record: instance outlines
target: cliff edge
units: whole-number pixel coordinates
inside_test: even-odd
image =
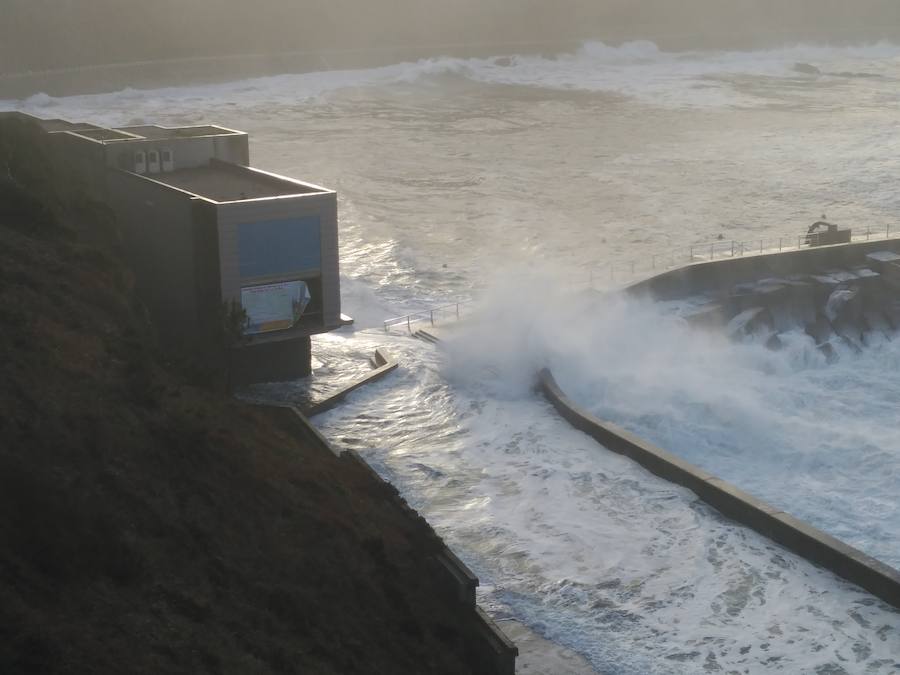
[[[221,389],[186,374],[188,369],[158,351],[149,322],[118,249],[116,233],[103,210],[79,200],[77,185],[52,174],[37,138],[26,126],[0,125],[0,673],[469,673],[461,609],[435,595],[428,562],[442,545],[426,523],[391,506],[390,486],[376,484],[359,465],[336,457],[296,436],[272,413],[237,404]]]

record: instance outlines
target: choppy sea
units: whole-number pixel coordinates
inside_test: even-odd
[[[603,673],[900,673],[900,615],[866,593],[724,519],[689,492],[656,478],[568,427],[531,389],[535,370],[547,364],[579,403],[896,567],[900,559],[900,339],[827,363],[803,334],[788,336],[784,351],[693,334],[652,306],[586,298],[570,289],[591,268],[713,240],[794,237],[820,215],[853,228],[900,226],[900,46],[886,43],[837,48],[813,44],[755,52],[664,52],[648,41],[613,47],[595,42],[556,56],[501,54],[489,59],[439,58],[372,69],[279,75],[212,85],[0,101],[0,108],[110,125],[214,123],[250,131],[253,165],[339,190],[343,309],[357,324],[314,340],[316,375],[324,383],[357,372],[375,346],[385,347],[402,361],[399,372],[315,420],[336,446],[357,449],[417,507],[482,580],[479,599],[497,618],[512,617],[580,653]],[[440,348],[381,327],[383,319],[459,299],[479,299],[478,310]],[[307,385],[298,383],[266,388],[267,395],[296,396]]]

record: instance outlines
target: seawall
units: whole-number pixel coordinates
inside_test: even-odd
[[[611,451],[629,457],[657,476],[687,488],[724,515],[752,529],[800,556],[863,588],[890,605],[900,609],[900,572],[779,509],[744,492],[735,486],[714,476],[666,451],[651,444],[609,422],[600,420],[579,407],[565,395],[548,369],[543,369],[539,375],[539,388],[564,419]]]
[[[629,295],[650,297],[655,300],[666,300],[712,290],[727,289],[735,285],[767,277],[783,277],[800,274],[808,274],[821,269],[850,267],[864,264],[866,255],[877,251],[888,250],[900,253],[900,238],[805,248],[799,250],[739,257],[696,263],[662,273],[627,286],[624,290]]]

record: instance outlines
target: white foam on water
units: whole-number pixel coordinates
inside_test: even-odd
[[[552,280],[533,275],[515,277],[485,308],[485,333],[473,338],[474,367],[481,368],[484,357],[506,383],[522,388],[537,369],[549,364],[566,393],[595,414],[626,428],[894,566],[900,567],[900,455],[900,381],[891,375],[900,369],[900,339],[885,339],[857,353],[836,343],[840,358],[831,364],[802,330],[782,334],[783,350],[771,351],[761,341],[731,342],[723,334],[694,331],[676,317],[665,315],[656,307],[615,298],[598,299],[586,297],[574,300],[556,297]],[[511,342],[493,345],[490,339]]]
[[[890,431],[897,418],[897,340],[829,365],[802,334],[790,335],[783,353],[694,334],[648,307],[570,299],[553,291],[559,277],[533,270],[508,275],[484,306],[484,318],[448,346],[448,358],[417,340],[384,334],[377,322],[447,292],[464,292],[480,279],[451,277],[439,264],[464,270],[473,236],[496,260],[508,260],[516,242],[536,255],[562,242],[564,252],[633,225],[615,220],[605,229],[571,208],[566,195],[535,220],[522,219],[511,238],[495,236],[532,202],[560,164],[518,166],[520,155],[496,155],[490,167],[513,178],[509,210],[502,204],[472,222],[421,223],[422,187],[360,179],[351,199],[342,193],[342,265],[345,313],[360,317],[358,328],[315,341],[318,366],[336,373],[361,368],[375,346],[386,346],[403,364],[398,374],[350,396],[348,405],[315,420],[338,445],[359,449],[421,511],[482,578],[481,600],[500,615],[509,614],[584,654],[604,673],[764,672],[885,673],[900,668],[900,618],[868,595],[722,519],[685,490],[669,485],[569,428],[531,389],[537,368],[550,364],[564,388],[582,404],[709,469],[886,560],[897,554],[896,443]],[[613,194],[632,189],[655,222],[689,208],[698,194],[719,204],[732,199],[747,170],[774,177],[747,198],[748,210],[765,201],[779,217],[822,183],[838,200],[898,202],[889,171],[897,125],[888,115],[897,102],[898,47],[886,44],[856,48],[801,47],[760,52],[664,53],[648,42],[612,47],[592,42],[576,53],[550,58],[435,59],[377,69],[275,76],[225,84],[0,102],[0,107],[100,123],[248,123],[266,166],[283,142],[310,129],[343,152],[337,176],[370,173],[367,163],[353,164],[356,152],[368,152],[405,176],[416,163],[391,162],[403,135],[429,133],[388,120],[379,128],[387,146],[341,145],[337,132],[301,114],[311,106],[348,128],[382,112],[378,105],[333,105],[343,92],[374,98],[384,91],[421,93],[461,82],[608,93],[637,100],[625,114],[643,114],[647,106],[723,108],[812,99],[815,110],[880,101],[877,116],[839,117],[839,132],[824,136],[800,107],[789,133],[760,142],[755,130],[727,135],[723,143],[708,143],[705,120],[684,144],[642,143],[643,135],[612,160],[576,159],[569,175],[607,176],[621,164]],[[670,179],[684,158],[713,166],[729,148],[764,147],[766,163],[746,151],[733,159],[742,169],[707,180],[695,192]],[[453,153],[470,152],[443,137],[421,141],[435,164],[417,155],[425,182]],[[461,132],[502,134],[513,121],[486,106],[488,117],[460,118]],[[455,200],[481,198],[461,182],[437,186],[436,212]],[[884,75],[875,79],[805,76],[792,70],[802,60],[825,70]],[[424,261],[418,235],[444,235],[441,254]],[[403,115],[430,122],[435,112],[414,95]],[[306,172],[306,155],[322,146],[299,144],[289,173]],[[369,201],[386,202],[384,223],[365,220]],[[684,220],[684,238],[697,237],[715,223]],[[567,126],[533,148],[551,157]],[[640,191],[638,178],[652,158],[663,167]],[[799,182],[786,171],[801,158],[808,170]],[[571,118],[574,127],[590,129],[591,111]],[[457,161],[458,175],[468,176],[473,167]],[[665,128],[678,113],[662,111]]]
[[[473,320],[460,333],[449,332],[440,352],[407,337],[365,334],[357,338],[386,346],[401,362],[401,370],[387,381],[354,394],[347,405],[315,420],[337,445],[358,450],[405,495],[483,580],[478,599],[498,617],[511,616],[586,656],[600,672],[629,674],[716,672],[808,672],[883,673],[900,666],[900,615],[859,589],[803,561],[751,531],[728,522],[686,490],[656,478],[631,461],[607,451],[563,421],[532,390],[536,369],[548,363],[561,373],[567,363],[590,383],[589,367],[579,368],[577,359],[603,346],[583,334],[591,322],[607,321],[615,334],[617,322],[633,315],[634,325],[685,346],[672,326],[642,324],[638,317],[650,310],[610,304],[604,319],[589,317],[596,304],[554,293],[552,279],[533,270],[505,283],[483,307],[483,321]],[[657,339],[632,332],[619,338],[619,345]]]
[[[754,106],[767,104],[771,91],[745,91],[734,78],[751,77],[810,82],[814,80],[795,71],[796,63],[812,63],[828,78],[850,73],[895,79],[900,67],[900,46],[888,42],[846,47],[803,45],[759,51],[710,51],[662,52],[653,42],[637,41],[613,47],[600,42],[587,42],[578,51],[554,56],[514,55],[485,58],[438,57],[374,68],[326,71],[268,76],[220,84],[140,90],[131,88],[110,94],[58,97],[40,93],[23,100],[0,100],[0,110],[17,109],[40,116],[89,117],[97,123],[118,125],[176,118],[179,123],[203,122],[212,103],[249,109],[274,110],[318,100],[331,94],[347,90],[402,85],[424,85],[444,76],[456,76],[483,83],[608,93],[631,97],[646,103],[668,107],[711,107]]]

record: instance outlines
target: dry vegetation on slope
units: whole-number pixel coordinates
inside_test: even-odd
[[[458,613],[435,596],[426,561],[439,543],[425,522],[408,518],[385,499],[389,487],[374,485],[355,464],[337,458],[285,428],[272,414],[238,405],[222,394],[189,384],[156,353],[150,325],[131,289],[129,272],[118,257],[113,229],[105,225],[103,212],[65,196],[53,196],[39,152],[26,168],[9,152],[12,140],[38,143],[30,130],[0,122],[0,673],[467,673]]]

